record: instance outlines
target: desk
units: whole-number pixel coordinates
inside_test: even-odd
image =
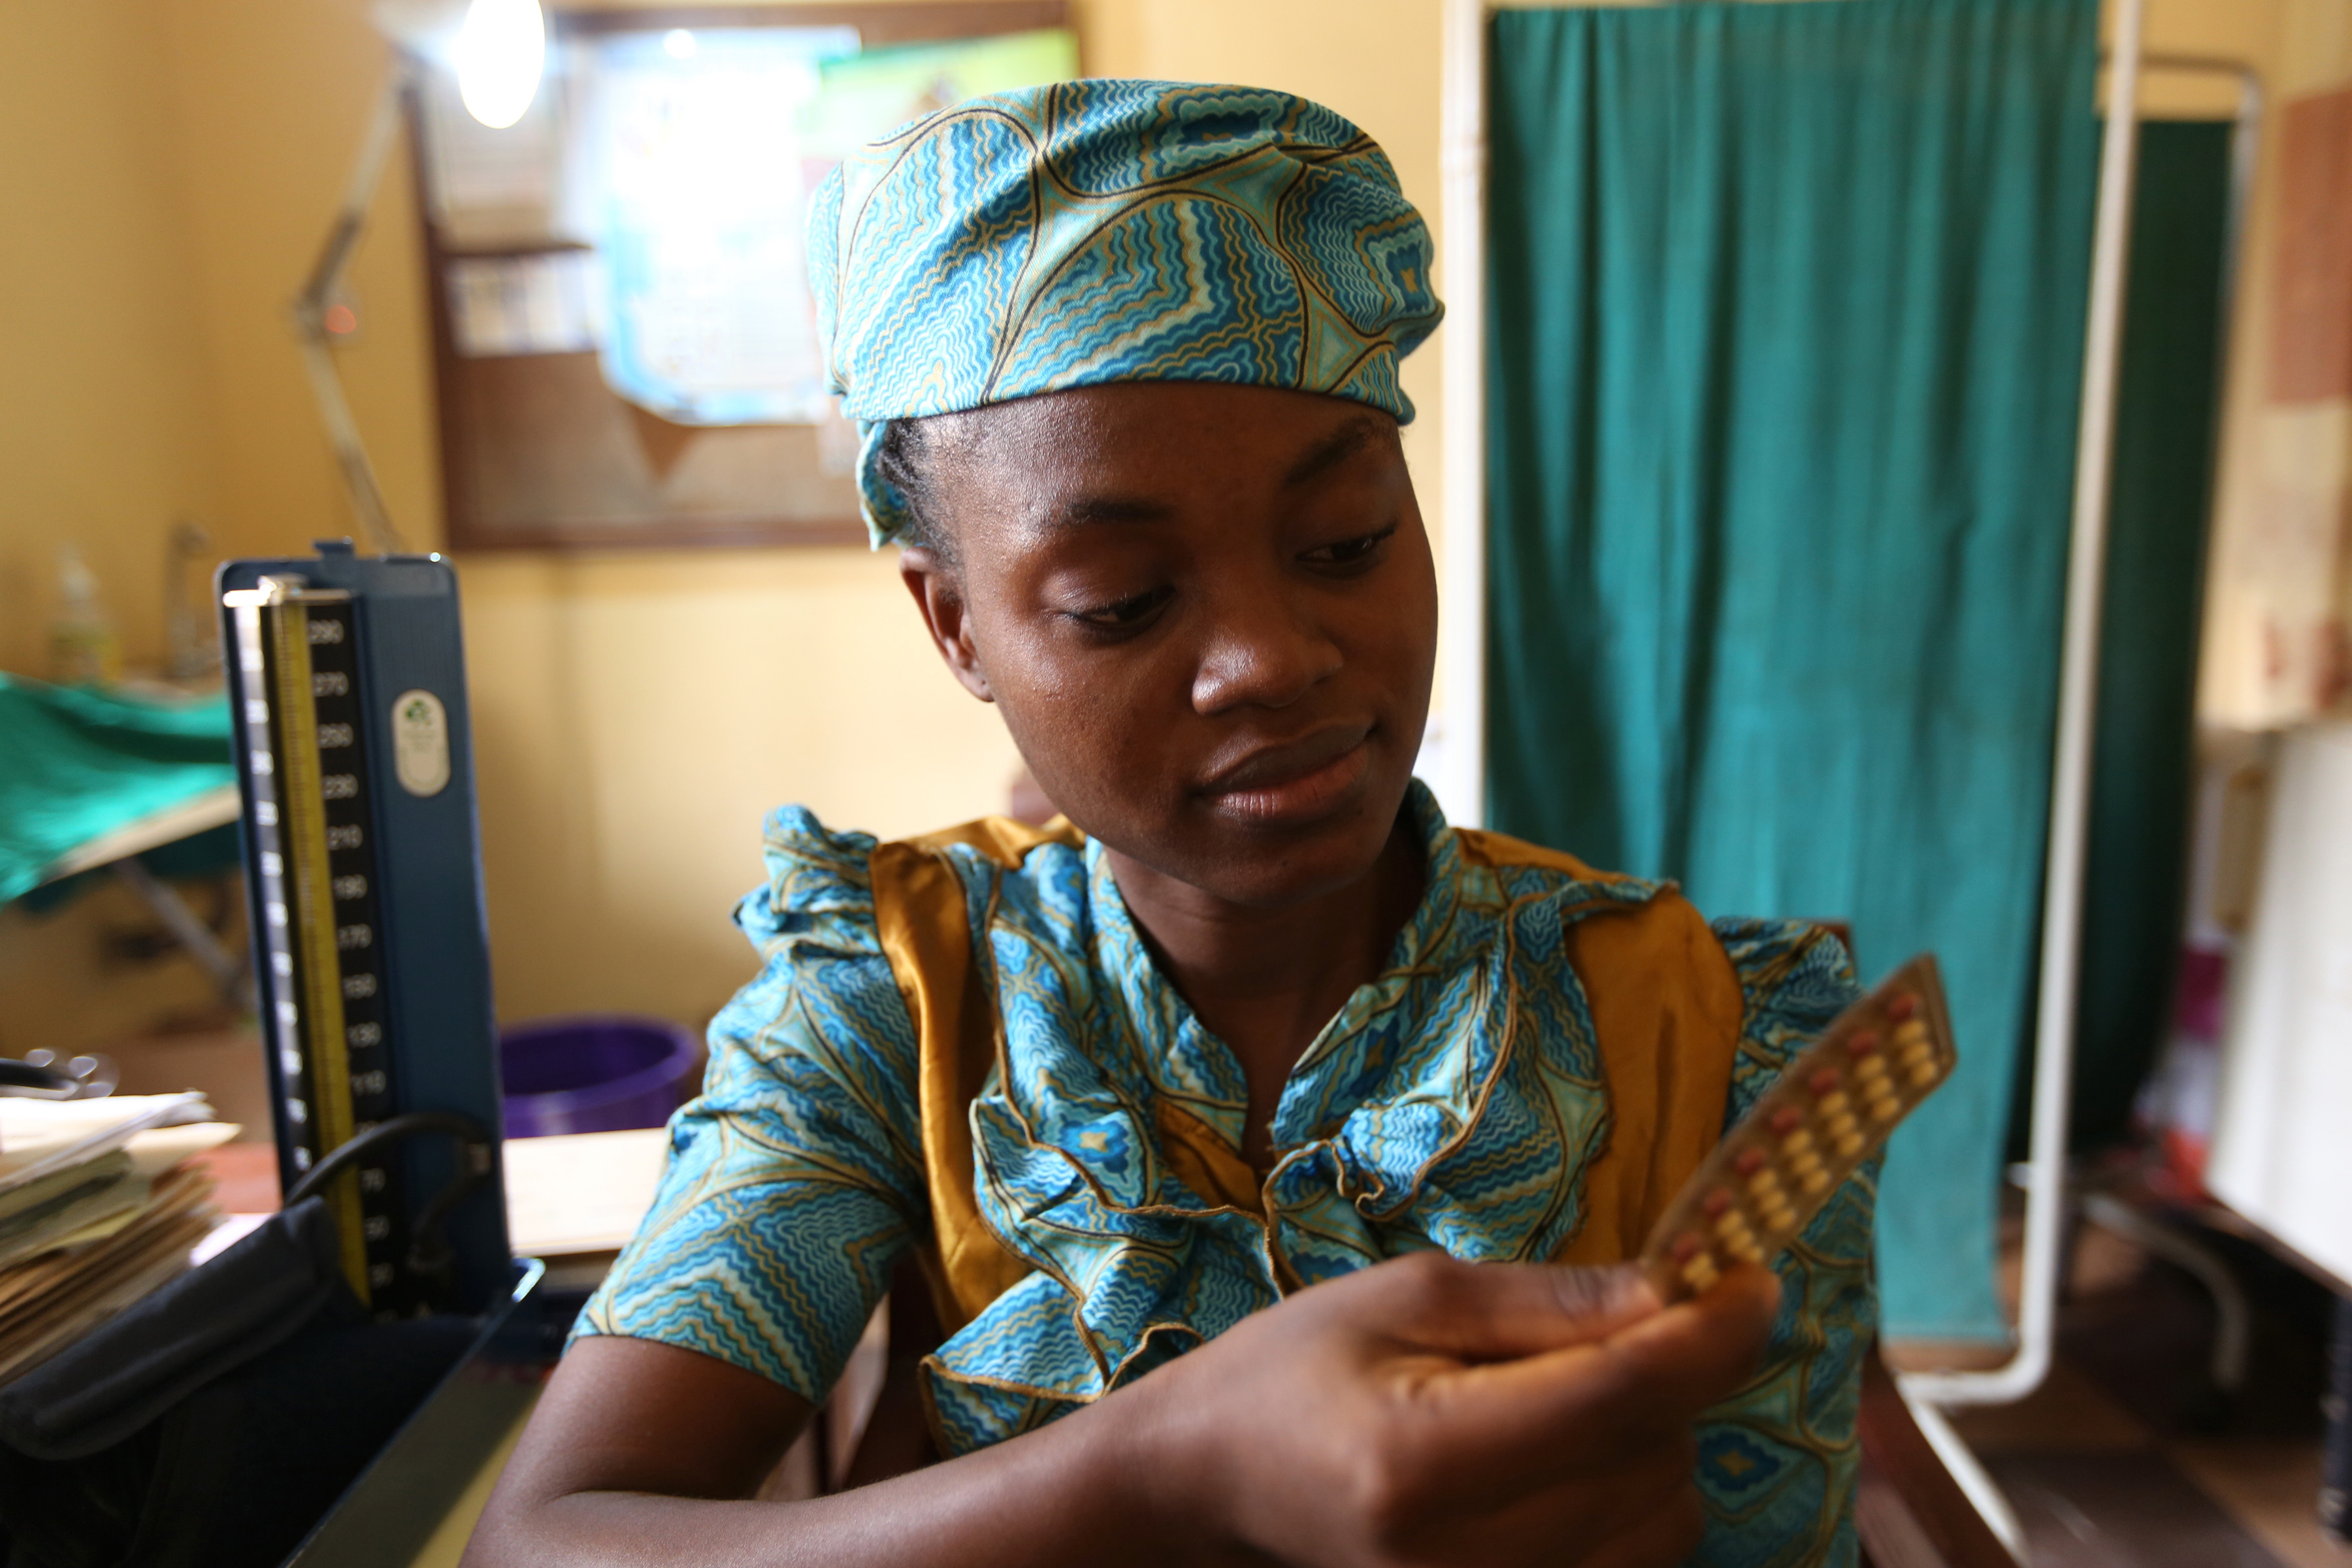
[[[551,1302],[593,1289],[651,1204],[668,1144],[666,1128],[509,1139],[503,1149],[510,1245],[518,1256],[542,1258],[548,1270],[542,1286]],[[509,1424],[409,1563],[411,1568],[455,1568],[538,1396],[535,1384],[526,1397],[482,1406],[485,1412],[504,1411]]]
[[[652,1201],[667,1144],[664,1129],[508,1140],[503,1151],[511,1242],[519,1255],[547,1261],[522,1263],[514,1310],[489,1331],[353,1486],[287,1568],[454,1568],[544,1383],[581,1297],[593,1287]],[[247,1181],[238,1193],[242,1205],[275,1206],[274,1180],[266,1191],[256,1180],[248,1152],[230,1147],[210,1156]]]
[[[560,1349],[561,1313],[550,1313],[537,1263],[519,1263],[513,1297],[488,1320],[473,1348],[378,1455],[286,1563],[283,1568],[404,1568],[456,1563]]]
[[[610,1256],[625,1244],[650,1206],[668,1145],[665,1128],[509,1139],[502,1148],[510,1248],[517,1256],[556,1262]],[[267,1144],[241,1144],[210,1150],[197,1157],[216,1177],[221,1205],[234,1215],[273,1213],[279,1205],[276,1151]]]

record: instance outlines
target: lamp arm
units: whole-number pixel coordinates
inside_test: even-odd
[[[368,212],[399,131],[412,69],[405,55],[395,55],[352,170],[344,196],[306,281],[291,305],[294,324],[317,404],[355,512],[372,548],[385,554],[406,549],[393,521],[337,371],[325,319],[365,227]]]

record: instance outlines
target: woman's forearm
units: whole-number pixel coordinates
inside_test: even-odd
[[[810,1416],[809,1401],[754,1374],[693,1352],[643,1342],[586,1340],[572,1347],[510,1460],[467,1557],[468,1568],[606,1565],[1045,1568],[1056,1564],[1294,1562],[1341,1568],[1511,1568],[1539,1563],[1660,1568],[1685,1561],[1700,1540],[1705,1517],[1693,1479],[1693,1420],[1748,1382],[1779,1307],[1779,1281],[1765,1268],[1743,1265],[1698,1299],[1661,1310],[1637,1272],[1470,1263],[1423,1251],[1308,1288],[1065,1419],[961,1458],[838,1496],[794,1504],[742,1501]]]
[[[549,1563],[648,1568],[668,1563],[770,1568],[805,1564],[836,1568],[953,1564],[960,1568],[1027,1568],[1060,1563],[1184,1563],[1218,1558],[1199,1511],[1178,1496],[1183,1478],[1160,1445],[1160,1415],[1139,1389],[1035,1431],[966,1457],[835,1496],[789,1502],[701,1499],[617,1490],[574,1490],[546,1496],[500,1494],[485,1516],[467,1560],[468,1568]]]

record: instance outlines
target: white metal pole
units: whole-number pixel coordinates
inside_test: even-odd
[[[2137,125],[2137,89],[2142,60],[2144,0],[2117,0],[2097,205],[2066,595],[2053,780],[2050,805],[2018,1350],[2008,1364],[1985,1373],[1909,1373],[1902,1382],[1906,1394],[1939,1405],[2006,1403],[2023,1397],[2043,1382],[2052,1361],[2063,1259],[2066,1153],[2096,690],[2099,630]]]
[[[1916,1396],[1908,1387],[1898,1383],[1898,1392],[1917,1427],[1955,1483],[2014,1562],[2022,1564],[2028,1562],[2028,1542],[2021,1522],[2005,1494],[1939,1407]]]
[[[1484,375],[1486,190],[1486,48],[1488,0],[1445,0],[1442,61],[1442,265],[1449,311],[1443,345],[1444,588],[1441,626],[1442,724],[1436,776],[1430,780],[1450,820],[1463,826],[1482,826],[1485,818],[1486,665],[1486,520]]]

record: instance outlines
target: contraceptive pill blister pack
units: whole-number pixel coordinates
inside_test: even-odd
[[[1877,1151],[1898,1123],[1949,1077],[1957,1058],[1936,960],[1923,954],[1906,963],[1874,990],[1838,1016],[1706,1158],[1654,1227],[1641,1261],[1660,1297],[1669,1302],[1704,1292],[1734,1262],[1768,1263],[1795,1237],[1851,1173]]]

